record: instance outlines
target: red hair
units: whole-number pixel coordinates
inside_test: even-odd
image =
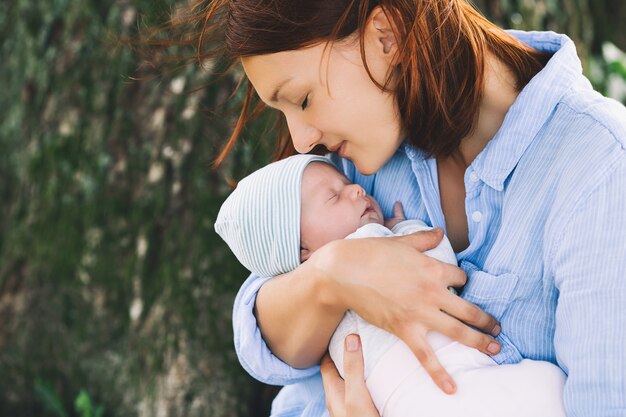
[[[177,43],[195,44],[197,61],[218,58],[231,65],[244,57],[298,49],[324,42],[334,42],[357,32],[363,45],[364,28],[370,12],[380,5],[392,23],[398,40],[398,68],[394,75],[399,79],[395,89],[403,130],[409,133],[407,139],[414,147],[424,150],[431,156],[448,156],[458,148],[461,139],[472,132],[476,123],[484,86],[485,59],[489,52],[511,70],[519,92],[543,66],[550,57],[524,44],[486,19],[464,0],[195,0],[185,17],[173,19],[170,28],[184,28],[186,34]],[[246,122],[262,111],[265,105],[255,96],[252,86],[243,79],[240,87],[246,88],[242,109],[232,134],[216,160],[218,166],[230,152]],[[296,153],[283,120],[279,123],[275,159]],[[364,64],[367,70],[367,63],[362,50]]]

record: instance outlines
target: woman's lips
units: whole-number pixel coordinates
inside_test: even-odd
[[[328,151],[333,153],[337,153],[340,157],[345,158],[346,158],[346,146],[347,142],[346,141],[342,141],[337,145],[331,148],[327,147]]]
[[[343,141],[340,145],[337,152],[340,157],[343,158],[347,158],[346,149],[347,142],[345,141]]]

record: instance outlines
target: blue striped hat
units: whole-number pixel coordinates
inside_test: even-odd
[[[325,162],[332,165],[330,160],[321,156],[307,155],[296,155],[268,165],[254,172],[239,182],[237,187],[226,200],[220,209],[214,226],[216,231],[229,246],[241,264],[251,271],[261,276],[276,276],[293,270],[300,265],[300,227],[301,205],[301,181],[304,170],[309,163],[316,161]]]

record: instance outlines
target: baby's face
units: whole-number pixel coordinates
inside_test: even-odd
[[[357,184],[353,184],[342,174],[329,164],[322,162],[313,162],[307,166],[303,174],[302,186],[301,232],[302,260],[306,260],[313,252],[330,241],[342,239],[354,232],[361,226],[370,223],[376,223],[383,224],[384,220],[379,204]]]

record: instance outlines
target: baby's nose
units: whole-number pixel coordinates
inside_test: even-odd
[[[352,194],[354,198],[357,198],[365,196],[366,194],[365,190],[359,185],[357,184],[352,184]]]

